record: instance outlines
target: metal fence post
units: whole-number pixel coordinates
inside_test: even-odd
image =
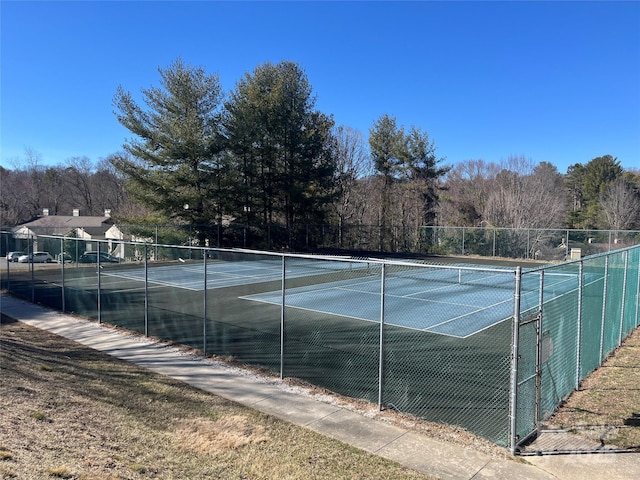
[[[381,272],[380,307],[380,321],[379,344],[379,380],[378,403],[378,407],[380,411],[383,409],[384,373],[384,364],[385,354],[384,343],[385,303],[385,264],[383,261]]]
[[[635,327],[640,326],[640,247],[636,247],[638,253],[637,278],[636,304],[635,319]]]
[[[583,275],[584,263],[581,259],[579,263],[578,288],[578,299],[577,322],[577,336],[576,359],[576,366],[575,387],[576,391],[579,387],[581,377],[581,355],[582,351],[581,347],[582,333],[582,320],[583,315],[582,306],[584,283]]]
[[[510,450],[512,455],[515,455],[517,440],[517,404],[518,394],[517,390],[518,380],[519,335],[520,313],[521,291],[521,278],[522,272],[520,266],[517,266],[515,274],[514,301],[514,306],[512,330],[511,374],[510,384]]]
[[[203,283],[203,355],[207,356],[206,355],[207,351],[207,252],[208,251],[204,250],[203,261],[204,274]]]
[[[34,241],[32,236],[29,236],[28,244],[27,249],[27,254],[31,257],[31,261],[28,261],[31,277],[31,302],[35,304],[35,286],[34,261],[33,255],[34,251],[33,244]]]
[[[609,254],[608,252],[605,257],[605,267],[603,287],[603,302],[601,320],[600,345],[599,359],[600,363],[603,361],[604,345],[604,338],[606,318],[607,296],[608,276]]]
[[[65,259],[64,242],[64,238],[60,238],[61,254],[60,252],[61,272],[61,309],[64,314],[66,312],[65,297]]]
[[[544,313],[544,276],[545,270],[541,270],[540,273],[539,298],[539,314],[536,323],[536,330],[535,379],[535,400],[534,423],[537,430],[540,424],[542,396],[542,344],[542,332]]]
[[[8,260],[6,263],[7,273],[7,287],[6,287],[9,292],[11,291],[11,282],[10,265],[12,262]],[[9,236],[7,233],[6,238],[6,246],[7,254],[9,251]]]
[[[495,258],[496,254],[496,229],[494,226],[493,231],[493,255]]]
[[[148,314],[149,310],[148,289],[148,246],[145,242],[144,247],[144,333],[145,337],[149,337],[148,326]]]
[[[464,255],[465,253],[465,228],[463,225],[462,230],[462,243],[461,254]]]
[[[286,284],[286,257],[284,254],[282,257],[282,262],[281,283],[282,285],[281,302],[280,335],[280,378],[283,379],[284,377],[284,358],[285,350],[284,346],[285,340],[285,316]]]
[[[623,253],[624,255],[624,261],[623,284],[622,290],[621,309],[620,326],[619,333],[618,346],[622,344],[623,336],[625,312],[626,294],[627,279],[628,261],[628,250]]]
[[[96,260],[97,278],[97,305],[98,323],[101,323],[102,319],[101,310],[101,275],[100,254],[101,250],[100,246],[100,242],[98,240],[97,245],[97,256]]]

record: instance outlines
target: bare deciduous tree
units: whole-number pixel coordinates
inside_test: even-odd
[[[491,225],[503,227],[539,229],[561,227],[564,215],[564,201],[558,193],[561,188],[562,177],[554,166],[545,162],[536,166],[533,162],[522,157],[510,157],[502,166],[501,172],[496,177],[488,199],[486,209],[483,216]]]
[[[362,195],[362,189],[361,180],[373,174],[373,167],[367,154],[362,133],[349,127],[339,126],[334,130],[334,154],[336,165],[334,180],[334,200],[332,204],[333,212],[338,221],[339,233],[339,244],[342,245],[343,225],[350,223],[361,223],[363,214],[367,206],[366,195]]]
[[[446,175],[445,182],[447,189],[442,195],[439,210],[439,223],[443,225],[464,226],[477,226],[481,224],[488,199],[492,189],[493,182],[499,171],[498,165],[479,159],[469,160],[456,164]]]
[[[71,201],[76,203],[73,208],[78,208],[82,210],[83,214],[92,215],[99,213],[94,210],[94,190],[91,184],[91,178],[93,174],[93,165],[91,161],[87,156],[83,157],[73,157],[68,159],[66,163],[65,176],[64,176],[67,188],[71,195]]]
[[[624,178],[619,178],[609,184],[600,199],[600,204],[606,223],[605,227],[615,230],[625,230],[634,228],[640,220],[640,195],[632,183]]]

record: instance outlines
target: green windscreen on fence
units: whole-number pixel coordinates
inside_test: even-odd
[[[538,367],[540,379],[539,410],[528,416],[522,409],[521,404],[531,405],[532,397],[525,401],[519,395],[518,402],[522,426],[529,424],[534,417],[544,422],[589,373],[599,366],[602,362],[638,324],[638,269],[640,248],[635,248],[592,257],[579,261],[549,266],[524,273],[522,279],[522,301],[521,315],[524,320],[538,312],[540,318],[537,345]],[[525,374],[522,363],[519,367],[520,392],[529,398],[532,394],[530,382],[524,380],[534,378]],[[520,340],[520,355],[530,351],[532,332],[521,329]],[[531,287],[539,283],[538,291]],[[537,306],[535,300],[536,294],[539,298]]]
[[[575,320],[578,315],[579,307],[580,265],[575,263],[560,265],[544,269],[539,272],[543,283],[543,300],[540,331],[540,349],[541,391],[540,406],[542,419],[551,415],[562,401],[576,386],[576,375],[578,348],[579,324]]]
[[[605,296],[604,323],[603,326],[602,349],[600,357],[600,362],[604,361],[609,354],[619,345],[623,321],[622,317],[624,304],[622,296],[625,292],[624,279],[625,281],[625,260],[628,252],[624,252],[612,252],[607,258],[607,278]]]
[[[582,295],[582,303],[580,323],[580,378],[584,378],[600,364],[603,319],[604,311],[604,300],[606,276],[606,256],[600,256],[588,259],[583,262],[584,277]]]
[[[640,249],[627,250],[627,263],[625,285],[624,303],[623,304],[624,312],[622,332],[622,338],[625,338],[637,327],[640,320],[640,263]]]
[[[377,402],[378,391],[379,324],[380,320],[380,269],[363,262],[348,262],[339,260],[285,257],[284,324],[284,375],[300,378],[314,384],[345,395]],[[266,301],[281,304],[281,300],[274,297],[282,292],[277,292],[271,295],[251,298],[257,301]]]

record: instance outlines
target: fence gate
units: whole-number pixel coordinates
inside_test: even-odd
[[[512,448],[515,453],[519,451],[519,447],[536,433],[539,426],[540,382],[539,358],[540,354],[539,347],[540,324],[541,316],[539,312],[531,315],[524,316],[518,324],[517,373],[517,381],[515,387],[515,428],[513,432]]]

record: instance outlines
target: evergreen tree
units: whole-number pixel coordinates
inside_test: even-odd
[[[333,120],[315,109],[315,101],[309,81],[300,67],[292,62],[282,62],[276,65],[269,63],[263,64],[239,81],[226,104],[225,131],[234,168],[238,172],[237,187],[233,212],[236,217],[251,223],[258,221],[267,224],[278,221],[290,226],[297,223],[323,220],[327,212],[335,166],[332,150],[332,135]]]
[[[220,123],[221,89],[217,75],[208,75],[203,68],[186,65],[179,58],[168,69],[159,69],[161,86],[142,90],[146,109],[136,103],[130,93],[119,87],[114,100],[118,121],[136,137],[125,143],[124,148],[131,156],[117,156],[112,158],[113,166],[126,177],[131,193],[146,206],[163,213],[169,217],[199,226],[198,235],[203,241],[207,225],[220,221],[228,200],[228,182],[222,138],[219,133]]]

